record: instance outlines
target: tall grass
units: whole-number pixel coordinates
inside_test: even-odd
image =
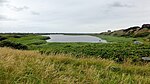
[[[142,66],[138,65],[134,65],[130,64],[130,60],[122,64],[118,64],[113,61],[108,60],[99,58],[97,57],[83,57],[79,58],[72,56],[68,54],[59,54],[53,55],[55,54],[46,55],[42,55],[39,53],[35,51],[28,51],[16,50],[8,48],[0,48],[0,84],[14,84],[18,83],[25,84],[53,84],[84,84],[88,83],[89,84],[146,84],[150,83],[150,65],[149,63]]]

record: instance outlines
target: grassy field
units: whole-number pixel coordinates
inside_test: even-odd
[[[33,45],[37,45],[46,43],[46,41],[45,40],[49,38],[47,37],[46,37],[38,35],[0,35],[7,38],[6,40],[9,40],[13,42],[21,43],[26,45],[30,45],[28,46]]]
[[[133,43],[134,40],[143,41],[141,42],[147,43],[149,42],[146,42],[144,38],[140,38],[139,36],[139,38],[127,37],[120,37],[107,35],[92,35],[106,40],[109,42],[118,43]]]
[[[53,53],[57,54],[62,53],[68,54],[68,53],[73,55],[77,57],[84,56],[94,56],[104,58],[112,59],[118,62],[120,62],[124,61],[129,58],[133,60],[133,62],[137,62],[141,60],[141,57],[149,57],[150,55],[150,43],[143,40],[145,39],[141,38],[130,38],[122,37],[106,36],[98,35],[98,37],[102,37],[101,38],[106,40],[110,43],[48,43],[40,45],[33,45],[32,48],[34,50],[39,50],[41,54],[45,53],[48,54]],[[133,40],[138,40],[142,42],[144,43],[139,45],[133,44]]]
[[[6,37],[7,38],[6,41],[8,40],[16,43],[20,43],[28,46],[28,49],[33,50],[37,50],[42,54],[47,54],[47,55],[52,53],[55,54],[71,54],[77,57],[88,56],[92,56],[104,58],[111,59],[118,62],[122,62],[127,60],[129,58],[130,60],[131,58],[133,62],[137,62],[141,61],[141,57],[149,57],[150,55],[150,43],[143,40],[145,39],[141,38],[134,38],[120,37],[108,36],[100,35],[96,35],[96,36],[106,40],[110,43],[48,43],[44,40],[48,39],[47,37],[36,35],[26,35],[19,38],[14,38],[14,36],[5,35],[2,37]],[[133,40],[138,40],[143,42],[143,44],[141,44],[137,45],[133,44]]]
[[[109,84],[150,84],[150,63],[144,62],[141,59],[142,56],[150,57],[150,43],[142,38],[135,38],[119,37],[109,36],[95,35],[108,41],[108,43],[47,43],[45,40],[50,38],[44,36],[36,35],[8,35],[0,35],[0,63],[0,84],[28,84],[47,84],[51,83],[56,84]],[[134,39],[143,42],[143,44],[133,44]],[[11,48],[4,48],[9,47]],[[22,50],[15,50],[20,49]]]
[[[150,82],[150,63],[147,63],[143,65],[132,65],[128,59],[128,61],[123,63],[124,64],[119,64],[111,60],[103,59],[102,59],[98,57],[83,57],[79,58],[68,54],[58,54],[42,55],[36,51],[16,50],[8,48],[0,48],[0,77],[0,84],[50,84],[48,83],[57,84],[149,84]]]

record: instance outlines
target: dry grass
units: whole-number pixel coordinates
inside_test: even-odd
[[[126,62],[123,64],[118,64],[113,61],[108,60],[94,57],[92,58],[77,58],[70,55],[63,54],[53,55],[53,54],[46,56],[48,55],[42,55],[39,53],[35,51],[26,51],[16,50],[8,48],[0,48],[0,84],[14,84],[18,83],[25,84],[51,84],[49,83],[56,84],[102,84],[146,84],[150,83],[150,64],[147,64],[143,66],[137,65],[131,65],[130,62]]]

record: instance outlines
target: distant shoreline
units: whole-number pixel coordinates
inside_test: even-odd
[[[69,35],[90,35],[101,34],[99,33],[0,33],[1,34],[24,34],[24,35],[28,34],[41,35],[51,35],[56,34]]]

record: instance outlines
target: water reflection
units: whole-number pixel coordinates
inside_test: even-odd
[[[86,42],[97,43],[102,42],[103,43],[107,43],[107,41],[105,40],[103,40],[97,37],[88,35],[46,35],[44,36],[48,36],[52,39],[47,40],[47,42]]]

